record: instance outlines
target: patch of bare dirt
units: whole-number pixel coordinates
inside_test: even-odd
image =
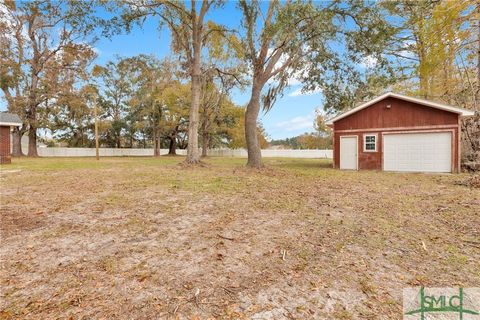
[[[11,210],[4,210],[3,207],[0,211],[1,221],[0,228],[0,232],[1,236],[7,238],[11,236],[19,233],[23,233],[27,231],[31,231],[35,229],[43,227],[47,222],[45,218],[44,212],[40,210],[34,213]]]
[[[1,224],[0,316],[6,319],[259,319],[392,319],[401,317],[402,288],[412,286],[480,286],[480,251],[476,243],[479,236],[480,190],[454,184],[458,176],[391,174],[371,172],[343,172],[313,165],[313,160],[275,160],[258,172],[222,160],[208,159],[208,167],[185,168],[163,157],[156,163],[134,159],[111,160],[106,167],[47,171],[27,169],[2,181],[2,187],[23,192],[2,193]]]

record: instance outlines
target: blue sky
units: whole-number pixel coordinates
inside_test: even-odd
[[[283,97],[279,97],[272,110],[267,113],[261,115],[261,120],[270,138],[279,139],[295,136],[303,133],[313,131],[313,124],[315,113],[315,109],[321,107],[322,101],[321,94],[300,94],[301,84],[295,84],[285,90]],[[170,54],[170,40],[169,31],[166,27],[159,31],[159,19],[152,17],[146,20],[142,27],[135,27],[129,34],[117,35],[110,38],[101,38],[95,45],[98,55],[94,64],[105,64],[108,60],[113,60],[117,57],[127,57],[142,54],[150,54],[162,58]],[[230,27],[238,27],[241,17],[241,13],[236,7],[235,1],[226,2],[225,7],[212,10],[208,17],[217,23],[226,25]],[[248,88],[245,92],[235,91],[232,95],[234,102],[239,105],[245,105],[248,101],[249,95]],[[3,98],[0,103],[0,110],[7,110]]]
[[[315,109],[321,107],[322,101],[322,94],[300,94],[301,84],[296,84],[286,89],[283,96],[278,99],[273,109],[266,114],[262,114],[260,118],[270,138],[275,139],[282,139],[313,131],[313,125],[315,114]],[[170,40],[169,31],[165,26],[162,30],[158,31],[159,20],[155,18],[148,18],[141,28],[136,26],[130,34],[120,35],[107,39],[101,39],[96,45],[98,52],[97,64],[103,64],[108,61],[114,59],[117,54],[122,57],[133,56],[142,53],[155,55],[161,58],[170,55]],[[207,19],[232,27],[238,27],[242,14],[236,7],[236,2],[228,1],[224,7],[212,10]],[[249,98],[248,88],[245,92],[235,91],[232,95],[234,102],[239,105],[247,105]]]

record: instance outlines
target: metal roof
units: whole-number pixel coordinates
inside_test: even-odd
[[[15,114],[4,112],[0,112],[0,126],[21,126],[22,124],[22,122],[20,118],[17,114]]]

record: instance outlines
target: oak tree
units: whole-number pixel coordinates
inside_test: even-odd
[[[160,17],[162,22],[170,29],[172,37],[172,48],[175,54],[178,54],[182,61],[182,66],[189,76],[191,85],[191,102],[189,114],[188,131],[188,142],[186,163],[193,164],[200,162],[200,155],[198,145],[199,114],[201,99],[201,86],[203,54],[205,46],[211,36],[216,33],[226,31],[223,27],[218,26],[214,24],[208,25],[206,19],[206,15],[213,7],[222,5],[222,1],[214,0],[191,1],[188,5],[184,2],[170,0],[164,1],[147,0],[143,1],[123,1],[125,9],[122,14],[121,21],[125,22],[126,28],[129,29],[132,23],[141,21],[149,16],[156,16]]]
[[[261,152],[257,135],[257,122],[262,100],[264,112],[271,109],[276,99],[294,78],[301,79],[305,84],[305,90],[324,89],[337,78],[353,77],[355,73],[353,65],[359,61],[358,53],[366,55],[371,54],[379,46],[378,42],[383,38],[382,24],[378,24],[375,10],[357,1],[350,1],[346,3],[330,2],[282,1],[272,1],[267,4],[257,1],[247,1],[243,0],[238,3],[243,15],[242,25],[244,29],[243,41],[244,57],[250,67],[251,81],[251,97],[246,109],[245,130],[248,154],[247,167],[262,167]],[[344,54],[335,46],[344,47]],[[364,24],[363,20],[368,20],[370,24]],[[377,31],[370,31],[374,25]],[[346,23],[347,18],[352,21]]]
[[[28,156],[37,156],[37,129],[42,126],[39,112],[43,108],[48,108],[49,104],[56,101],[58,90],[62,83],[52,85],[47,79],[47,74],[55,74],[67,69],[74,70],[85,66],[77,61],[86,58],[86,52],[93,59],[94,53],[91,45],[96,39],[90,34],[95,27],[94,5],[93,1],[41,0],[21,2],[6,1],[0,4],[3,17],[0,24],[0,40],[2,47],[0,59],[1,71],[1,88],[7,101],[8,109],[20,115],[24,123],[19,132],[14,135],[14,146],[15,154],[21,154],[20,140],[23,133],[28,130],[29,138]]]

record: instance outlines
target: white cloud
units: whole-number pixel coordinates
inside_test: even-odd
[[[300,88],[299,88],[295,90],[288,94],[290,95],[287,96],[294,97],[298,96],[303,95],[301,86]]]
[[[305,116],[298,116],[287,121],[284,121],[277,123],[275,127],[284,131],[292,132],[293,131],[309,129],[307,130],[313,130],[313,124],[315,116],[313,113]]]
[[[378,61],[378,59],[373,56],[369,55],[370,56],[365,57],[360,64],[363,68],[373,68],[377,65]]]
[[[317,89],[313,91],[303,92],[302,91],[302,87],[300,87],[295,90],[289,93],[288,95],[289,97],[306,96],[318,94],[322,92],[322,90],[321,89]]]
[[[415,57],[415,53],[416,42],[413,40],[405,40],[402,45],[402,48],[405,50],[400,50],[398,53],[403,56],[407,58],[413,58]]]
[[[100,56],[102,52],[98,47],[92,47],[93,52],[98,56]]]

